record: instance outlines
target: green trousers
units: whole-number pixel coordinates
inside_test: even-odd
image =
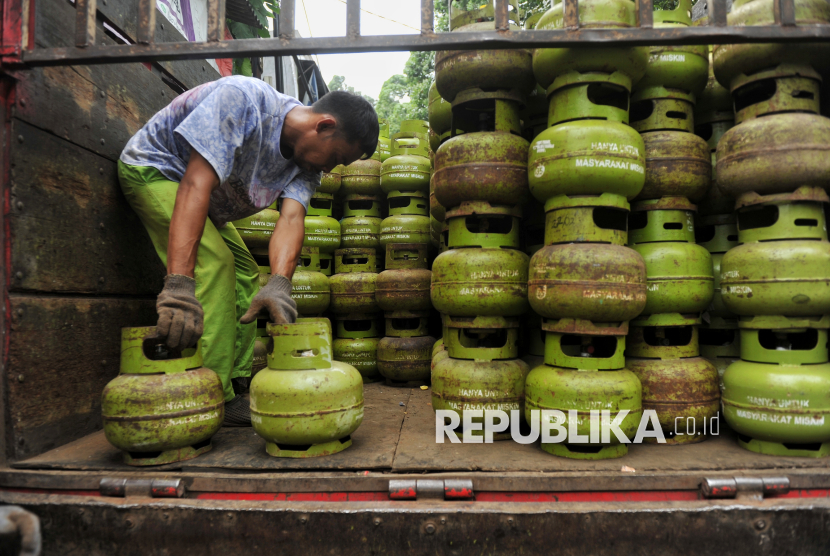
[[[201,340],[204,366],[214,371],[221,378],[226,402],[234,398],[231,378],[251,376],[256,323],[241,325],[238,320],[245,314],[259,288],[259,268],[233,225],[229,223],[221,229],[217,229],[211,221],[207,220],[198,250],[195,272],[196,295],[205,312],[204,331]],[[128,165],[118,161],[119,181],[125,196],[145,227],[162,261],[166,266],[169,230],[179,183],[169,180],[155,168]]]

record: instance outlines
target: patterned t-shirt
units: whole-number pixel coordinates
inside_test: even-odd
[[[127,144],[120,156],[121,161],[129,165],[154,167],[172,181],[181,182],[189,160],[191,148],[195,150],[209,162],[219,177],[221,184],[210,196],[209,216],[217,227],[223,227],[225,223],[252,215],[273,203],[280,196],[298,201],[307,209],[312,195],[320,183],[320,175],[302,170],[293,160],[284,158],[280,151],[280,139],[285,117],[291,109],[301,105],[296,99],[279,93],[261,80],[233,75],[199,86],[180,95],[152,118]]]

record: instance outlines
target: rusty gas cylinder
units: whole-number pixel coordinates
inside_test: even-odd
[[[533,73],[531,53],[523,49],[511,49],[507,50],[475,50],[437,51],[435,61],[435,74],[437,89],[441,96],[449,102],[455,101],[458,94],[465,90],[478,89],[486,91],[499,90],[515,90],[519,93],[526,94],[532,90],[535,85]],[[484,5],[479,8],[466,10],[450,5],[450,31],[454,33],[474,33],[495,29],[493,5]],[[514,9],[507,14],[511,18],[510,29],[519,30],[518,4],[517,0],[510,0]]]
[[[627,340],[626,367],[639,377],[642,387],[643,410],[655,410],[667,444],[682,444],[706,440],[712,419],[717,415],[720,403],[719,378],[716,367],[700,356],[697,325],[689,324],[664,326],[665,319],[649,317],[632,322]],[[656,438],[645,438],[646,442],[656,443]]]
[[[333,168],[331,172],[322,174],[320,187],[317,188],[317,193],[332,194],[336,194],[339,190],[341,186],[341,175],[344,168],[343,165],[339,165]]]
[[[377,196],[383,193],[380,187],[380,174],[382,165],[380,153],[376,152],[371,158],[364,160],[358,160],[343,168],[341,178],[341,188],[340,193],[344,195],[354,195]]]
[[[316,193],[312,197],[304,220],[305,234],[302,246],[318,248],[321,253],[332,253],[340,247],[340,239],[341,230],[340,223],[332,217],[334,200],[333,195]]]
[[[402,338],[427,336],[429,329],[429,316],[430,314],[428,310],[420,311],[397,310],[384,312],[385,326],[385,336],[390,337]]]
[[[157,329],[153,327],[122,328],[120,374],[106,385],[102,394],[102,415],[104,432],[108,441],[122,452],[124,462],[129,465],[144,466],[167,464],[194,458],[212,449],[210,439],[221,428],[224,415],[224,396],[221,380],[213,371],[202,366],[201,341],[196,347],[177,351],[168,349],[161,340],[155,338]]]
[[[368,248],[377,249],[380,245],[380,227],[382,222],[381,211],[382,197],[350,195],[345,198],[343,205],[343,218],[340,222],[341,228],[341,248]]]
[[[428,117],[430,127],[439,137],[450,130],[452,125],[452,105],[441,96],[437,89],[437,84],[433,81],[428,93]]]
[[[375,293],[378,306],[383,311],[427,311],[431,309],[430,288],[432,274],[428,267],[427,246],[423,244],[390,243],[386,245],[386,269],[378,275]]]
[[[436,339],[430,336],[421,336],[419,337],[384,337],[379,341],[377,353],[378,369],[381,375],[386,378],[387,384],[394,386],[405,386],[412,383],[424,383],[429,381],[431,366],[431,351]]]
[[[533,70],[537,81],[543,88],[548,88],[557,77],[574,72],[612,74],[616,72],[625,77],[625,88],[630,91],[633,84],[639,81],[645,73],[648,59],[648,47],[624,48],[612,46],[600,48],[544,48],[536,49],[533,54]],[[628,28],[637,26],[637,6],[626,0],[581,0],[578,10],[580,28]],[[537,30],[564,29],[564,2],[556,4],[542,16],[536,25]]]
[[[722,299],[728,309],[739,315],[780,315],[796,317],[830,313],[830,282],[826,279],[830,273],[830,243],[827,236],[825,210],[827,196],[823,190],[806,190],[805,196],[811,192],[815,201],[769,201],[744,207],[737,212],[739,245],[723,255],[721,266]]]
[[[390,243],[413,243],[430,244],[431,229],[427,194],[419,192],[393,192],[388,195],[389,216],[382,221],[380,232],[380,244],[383,249]]]
[[[830,389],[830,365],[828,361],[828,332],[830,317],[815,317],[798,318],[770,317],[741,318],[740,324],[741,359],[727,369],[723,378],[723,411],[726,422],[737,433],[739,446],[754,452],[780,456],[825,457],[830,455],[830,421],[826,418],[830,410],[827,394]]]
[[[380,183],[382,191],[387,195],[392,192],[419,192],[428,194],[432,168],[430,157],[430,151],[428,137],[416,132],[400,132],[392,136],[392,156],[382,164]]]
[[[377,347],[381,335],[379,327],[377,314],[339,314],[335,322],[336,328],[336,338],[333,343],[333,359],[351,365],[357,369],[363,378],[364,383],[376,382],[380,377],[377,367]]]
[[[546,245],[534,254],[529,265],[528,297],[532,310],[545,317],[555,319],[569,318],[600,322],[627,321],[637,316],[646,305],[646,272],[644,260],[637,252],[624,245],[626,238],[626,219],[629,206],[622,196],[607,194],[596,197],[554,197],[547,202]]]
[[[723,256],[726,252],[738,245],[738,238],[737,221],[733,213],[721,215],[698,218],[695,227],[696,242],[710,252],[713,266],[714,288],[714,298],[707,311],[710,317],[733,318],[737,316],[729,310],[725,305],[722,298],[721,279],[721,264]]]
[[[337,314],[364,313],[373,313],[379,310],[375,298],[375,288],[377,276],[376,251],[372,249],[353,249],[341,249],[335,252],[334,260],[335,264],[335,274],[330,278],[331,296],[331,311]]]
[[[686,199],[667,197],[660,200],[642,201],[633,206],[629,222],[629,246],[642,255],[646,265],[647,285],[647,303],[642,315],[665,313],[698,313],[708,307],[714,297],[714,280],[711,256],[706,249],[694,243],[694,224],[693,213],[694,207]]]

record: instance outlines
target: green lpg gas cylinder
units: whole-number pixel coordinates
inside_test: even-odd
[[[682,444],[698,442],[706,439],[711,428],[712,419],[718,414],[720,399],[719,376],[714,365],[700,356],[697,327],[693,325],[673,326],[652,326],[648,319],[631,322],[630,334],[627,339],[626,368],[630,370],[639,378],[642,385],[643,410],[655,410],[667,444]],[[646,442],[656,443],[657,439],[647,437]]]
[[[430,128],[439,136],[451,130],[452,122],[452,107],[451,103],[442,98],[437,89],[437,85],[434,81],[429,89],[428,98],[428,115]]]
[[[365,313],[373,313],[379,310],[375,297],[375,291],[377,276],[376,251],[372,249],[341,249],[335,252],[335,274],[330,278],[331,296],[331,310],[336,314]]]
[[[606,410],[610,420],[617,418],[621,410],[629,410],[618,427],[630,439],[634,438],[642,416],[642,392],[639,380],[630,370],[600,370],[565,368],[543,364],[531,370],[527,377],[525,385],[525,417],[529,421],[533,418],[533,410],[558,410],[564,414],[564,421],[552,416],[546,417],[561,426],[566,435],[561,443],[542,443],[541,448],[552,455],[574,459],[605,459],[623,457],[628,451],[627,445],[620,442],[614,433],[610,434],[607,443],[602,443],[600,422],[602,418],[601,411]],[[575,420],[571,421],[571,411],[575,411]],[[572,430],[578,438],[571,437]]]
[[[105,386],[102,395],[102,417],[105,436],[112,445],[121,450],[125,464],[137,466],[160,465],[194,458],[211,449],[210,439],[221,428],[224,416],[224,396],[220,378],[211,370],[203,367],[199,346],[176,352],[168,349],[161,340],[155,338],[157,329],[153,327],[122,328],[120,374]]]
[[[722,259],[725,253],[738,245],[738,237],[736,217],[732,214],[725,214],[700,218],[696,222],[695,230],[696,242],[710,252],[713,266],[714,286],[714,296],[711,304],[707,310],[710,317],[733,318],[737,316],[727,308],[723,301],[721,283],[721,267]]]
[[[638,90],[654,86],[660,86],[680,90],[698,96],[706,86],[709,70],[708,46],[702,45],[685,45],[683,46],[661,46],[649,48],[649,59],[645,74],[634,88]],[[691,26],[691,0],[680,0],[674,10],[653,10],[654,28],[682,28]]]
[[[256,214],[233,222],[244,243],[253,254],[263,256],[267,256],[269,242],[275,226],[280,214],[277,210],[269,208],[263,210]]]
[[[353,314],[351,315],[339,315],[336,321],[336,338],[333,343],[333,356],[334,360],[349,364],[356,368],[362,375],[364,383],[376,382],[380,377],[377,366],[377,348],[381,335],[378,325],[377,314]]]
[[[382,189],[385,194],[395,191],[404,192],[416,191],[428,194],[431,171],[430,150],[427,138],[415,133],[401,132],[392,136],[392,155],[382,166],[380,184]]]
[[[537,81],[543,88],[548,88],[558,76],[571,72],[587,73],[592,72],[611,74],[617,72],[625,77],[627,91],[645,75],[648,58],[648,47],[624,48],[610,46],[601,48],[550,48],[536,49],[533,54],[533,70]],[[580,28],[629,28],[637,26],[637,5],[627,0],[582,0],[578,6]],[[536,25],[535,30],[564,29],[564,3],[558,3],[546,12]]]
[[[440,146],[435,157],[435,171],[433,179],[436,200],[445,207],[454,207],[465,201],[483,200],[493,204],[514,205],[524,202],[528,195],[528,142],[523,138],[508,132],[495,131],[470,133],[451,138]]]
[[[339,190],[341,186],[341,176],[344,166],[342,165],[338,165],[329,173],[323,173],[321,177],[321,182],[320,187],[317,188],[317,193],[328,194],[336,194]]]
[[[599,197],[556,197],[548,201],[546,243],[553,243],[534,253],[529,266],[528,298],[533,311],[547,318],[559,319],[563,318],[582,319],[598,322],[626,321],[636,317],[646,305],[646,272],[644,260],[637,252],[625,246],[628,203],[620,196],[606,194]]]
[[[735,108],[735,123],[740,124],[752,119],[764,116],[793,112],[820,114],[820,90],[822,78],[810,65],[796,64],[782,64],[776,67],[748,76],[744,76],[733,80],[732,94]]]
[[[740,359],[740,335],[738,329],[738,321],[729,319],[713,318],[708,325],[699,327],[699,340],[701,356],[714,365],[718,373],[721,392],[723,389],[723,376],[727,368],[733,363]]]
[[[343,206],[344,216],[340,222],[341,226],[341,248],[368,248],[377,249],[380,245],[380,227],[382,222],[381,213],[381,197],[350,195],[345,198]]]
[[[492,348],[482,348],[484,353],[479,354],[475,343],[487,343],[492,345],[493,342],[477,338],[478,342],[461,332],[465,345],[462,350],[463,357],[453,353],[454,342],[458,341],[459,336],[455,336],[448,347],[448,356],[438,361],[432,371],[431,378],[432,405],[434,410],[448,410],[456,412],[463,421],[465,410],[501,410],[509,415],[514,409],[524,414],[524,387],[529,368],[527,364],[520,359],[491,359],[486,352]],[[494,434],[494,439],[509,439],[509,433]],[[470,430],[473,436],[484,436],[483,430]],[[472,417],[472,423],[483,423],[484,417]]]
[[[468,89],[480,89],[485,91],[502,90],[513,90],[521,94],[528,94],[535,85],[533,73],[531,53],[523,49],[510,49],[508,50],[478,50],[440,51],[436,53],[435,70],[437,89],[441,96],[449,102],[455,101],[458,94]],[[490,4],[469,10],[463,10],[450,5],[450,31],[456,33],[494,31],[494,7]],[[517,0],[511,0],[512,10],[507,13],[511,20],[510,25],[511,30],[519,30],[518,4]]]
[[[328,309],[331,298],[329,278],[321,273],[319,254],[315,248],[302,248],[309,256],[309,265],[298,266],[292,278],[292,290],[291,297],[295,300],[299,314],[307,317],[319,315]]]
[[[757,73],[761,70],[789,62],[797,62],[811,65],[819,73],[826,74],[830,67],[830,43],[803,42],[752,44],[721,44],[713,46],[714,72],[719,82],[729,89],[735,79]],[[727,20],[729,26],[762,26],[775,24],[777,4],[774,0],[754,0],[750,1],[735,2]],[[810,26],[830,23],[830,5],[820,0],[796,0],[794,4],[795,14],[795,24],[799,26]]]
[[[380,233],[380,244],[384,250],[389,243],[414,243],[429,244],[431,233],[430,219],[428,215],[429,208],[427,196],[419,192],[393,192],[388,195],[389,205],[389,216],[382,221]]]
[[[272,456],[301,458],[328,455],[339,452],[351,445],[351,435],[360,425],[363,419],[363,381],[359,372],[353,366],[332,360],[331,325],[327,319],[299,319],[295,324],[268,325],[268,332],[273,342],[273,349],[268,358],[268,368],[258,373],[250,383],[251,416],[254,432],[266,440],[266,452]]]
[[[830,310],[830,245],[827,235],[823,202],[774,202],[746,207],[738,212],[738,234],[741,245],[732,249],[723,256],[721,267],[722,298],[727,308],[739,315],[766,315],[805,316],[827,314]]]
[[[386,247],[386,261],[385,270],[378,275],[375,293],[378,306],[383,311],[427,311],[431,309],[430,288],[432,273],[428,268],[427,246],[422,244],[389,243]]]
[[[531,142],[528,160],[528,181],[531,194],[542,203],[557,195],[599,195],[605,193],[614,193],[631,200],[642,190],[645,178],[645,148],[641,135],[627,125],[615,121],[590,119],[562,123],[544,131]]]
[[[706,249],[694,243],[693,205],[682,199],[666,198],[660,201],[644,201],[634,205],[629,224],[629,246],[639,253],[645,261],[647,278],[647,300],[642,315],[665,313],[698,313],[708,307],[714,297],[714,280],[711,256]],[[648,210],[658,207],[675,207],[655,210]]]
[[[377,353],[378,369],[388,385],[397,386],[406,386],[412,383],[424,383],[429,381],[431,368],[431,352],[436,339],[431,336],[421,336],[419,337],[384,337],[379,341]]]
[[[696,135],[687,132],[667,130],[641,133],[645,148],[646,164],[645,183],[636,200],[660,198],[666,196],[685,197],[693,201],[698,201],[706,195],[712,184],[712,169],[711,154],[705,141]]]
[[[340,239],[341,230],[340,223],[329,215],[312,215],[311,205],[309,213],[304,219],[305,233],[303,244],[304,247],[314,247],[318,248],[320,252],[330,254],[340,247]]]
[[[344,195],[354,195],[377,196],[383,194],[380,185],[380,175],[382,163],[378,152],[369,159],[363,160],[358,160],[343,168],[341,180],[341,193]]]
[[[768,326],[776,328],[745,328],[742,320],[741,339],[741,360],[730,365],[723,378],[723,406],[724,416],[729,426],[738,433],[739,445],[757,453],[786,456],[823,457],[830,455],[830,405],[827,394],[830,389],[830,367],[827,349],[827,317],[818,322],[781,322],[787,320],[778,317],[765,324],[762,319],[755,319],[751,326]]]
[[[383,119],[379,119],[379,134],[377,152],[380,157],[380,161],[383,162],[391,156],[391,145],[389,125],[388,121]]]

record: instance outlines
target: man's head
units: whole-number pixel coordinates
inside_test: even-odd
[[[377,115],[371,104],[361,97],[344,91],[334,91],[325,95],[312,105],[307,113],[308,119],[303,131],[293,143],[294,158],[298,165],[306,170],[318,172],[328,172],[339,164],[347,165],[361,158],[371,156],[376,150],[379,133],[379,127]]]

